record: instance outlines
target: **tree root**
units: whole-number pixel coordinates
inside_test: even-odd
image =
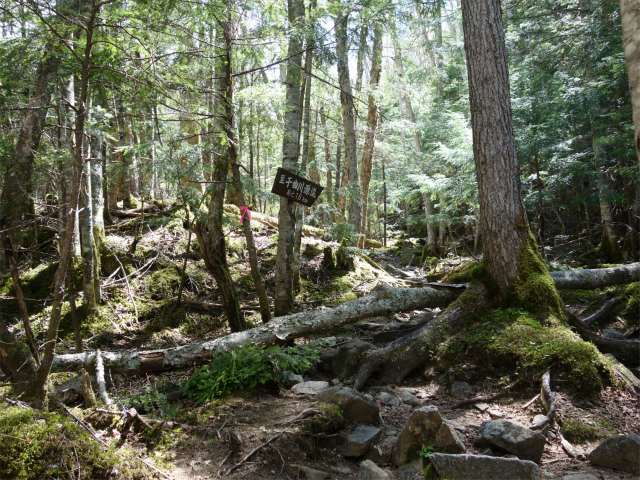
[[[604,304],[604,306],[596,312],[588,317],[582,320],[582,323],[587,326],[589,326],[605,316],[606,313],[610,311],[613,306],[617,303],[617,298],[612,298]]]
[[[375,371],[382,367],[381,378],[382,383],[389,384],[396,384],[400,382],[416,368],[425,364],[433,355],[433,351],[437,346],[462,328],[468,316],[461,306],[466,299],[473,298],[473,303],[477,304],[485,300],[486,288],[478,283],[472,283],[457,301],[451,304],[448,308],[432,321],[420,329],[402,337],[383,348],[369,353],[356,375],[353,388],[359,391]]]
[[[640,342],[633,340],[618,340],[607,338],[597,334],[588,326],[574,314],[567,312],[567,316],[570,322],[577,330],[582,337],[593,342],[602,353],[611,353],[624,364],[636,366],[640,363]]]
[[[553,421],[556,412],[555,393],[551,390],[550,381],[550,370],[547,370],[543,375],[541,389],[540,400],[547,413],[547,415],[545,419],[529,427],[532,430],[540,430]]]

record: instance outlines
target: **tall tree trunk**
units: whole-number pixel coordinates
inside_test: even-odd
[[[302,133],[303,140],[302,153],[300,166],[298,170],[298,174],[303,177],[307,177],[307,167],[309,155],[310,127],[311,79],[312,70],[313,50],[308,48],[306,52],[303,82],[304,99],[303,102],[303,135]],[[304,221],[304,205],[298,204],[296,208],[296,224],[293,249],[292,282],[293,292],[297,294],[300,290],[300,256],[302,233],[302,228]]]
[[[328,131],[326,121],[326,117],[324,107],[324,103],[320,108],[320,115],[321,123],[323,131],[324,139],[325,164],[327,171],[327,200],[330,205],[334,204],[333,203],[333,191],[334,187],[333,185],[332,170],[333,170],[332,166],[330,148],[329,132]]]
[[[5,174],[0,207],[0,219],[10,230],[10,237],[14,246],[25,245],[28,239],[24,236],[34,229],[21,227],[22,222],[30,220],[34,213],[34,207],[32,199],[33,184],[32,179],[34,164],[34,155],[38,148],[51,98],[54,83],[61,61],[61,55],[55,46],[56,42],[48,41],[45,47],[43,56],[36,74],[36,82],[32,90],[33,94],[14,149],[11,154],[9,166]]]
[[[634,127],[634,144],[637,155],[638,163],[640,166],[640,42],[639,38],[640,34],[640,7],[637,0],[620,0],[621,8],[621,17],[623,37],[622,40],[627,67],[632,107],[632,112]]]
[[[45,338],[43,357],[42,362],[37,371],[34,386],[33,402],[36,407],[42,409],[46,407],[47,401],[47,383],[55,352],[61,315],[65,279],[72,254],[73,231],[76,224],[75,219],[79,201],[81,177],[84,164],[83,151],[89,84],[89,77],[91,61],[91,52],[93,45],[93,37],[95,24],[101,4],[92,2],[90,13],[87,18],[85,31],[86,35],[82,60],[80,79],[80,96],[76,112],[74,156],[74,170],[71,185],[70,203],[67,207],[69,214],[66,226],[65,239],[62,245],[59,263],[54,278],[54,294],[49,322]]]
[[[418,154],[422,153],[422,144],[420,131],[415,127],[416,121],[410,98],[406,91],[406,86],[404,82],[404,70],[402,52],[394,32],[393,39],[394,43],[395,59],[394,59],[398,74],[399,79],[400,97],[401,104],[407,112],[408,119],[414,127],[412,131],[412,136],[415,150]],[[437,255],[438,252],[436,234],[436,226],[433,217],[435,214],[435,208],[431,192],[423,192],[423,201],[425,205],[425,215],[427,223],[427,241],[426,250],[432,255]]]
[[[348,63],[348,39],[347,34],[348,14],[342,11],[337,14],[335,21],[336,48],[338,72],[344,132],[346,187],[345,191],[347,216],[348,222],[354,226],[357,232],[360,227],[361,221],[360,192],[358,169],[358,162],[356,156],[356,145],[355,112]],[[345,177],[341,183],[345,184]]]
[[[377,101],[377,91],[381,73],[382,57],[382,27],[377,21],[374,25],[374,33],[372,59],[370,74],[370,80],[368,100],[368,110],[367,125],[361,163],[361,222],[359,231],[360,235],[358,245],[360,248],[364,248],[364,242],[366,234],[368,198],[372,170],[375,145],[375,138],[379,115]]]
[[[292,172],[296,172],[299,148],[298,144],[300,117],[300,88],[302,64],[302,35],[297,29],[298,23],[304,16],[304,0],[288,0],[288,22],[290,31],[289,35],[287,71],[286,76],[285,127],[283,138],[283,168]],[[293,286],[292,267],[293,245],[295,225],[295,204],[292,200],[282,197],[280,201],[279,220],[279,232],[277,250],[277,259],[275,273],[275,317],[288,314],[293,308]]]
[[[95,276],[97,272],[96,267],[96,253],[94,235],[94,227],[93,222],[95,218],[93,212],[91,172],[90,168],[84,170],[81,180],[81,187],[79,219],[83,280],[83,295],[84,293],[83,305],[85,314],[89,316],[93,314],[95,310],[97,302],[97,293],[95,288],[96,280]]]
[[[480,205],[480,221],[484,250],[483,263],[501,295],[510,302],[540,313],[552,312],[560,316],[563,306],[555,288],[542,278],[549,275],[531,235],[522,198],[513,127],[507,60],[500,0],[462,0],[462,9],[466,56],[467,60],[473,146]]]
[[[222,71],[222,80],[220,93],[224,103],[224,116],[222,120],[222,128],[227,138],[227,153],[231,167],[236,196],[239,207],[248,209],[244,195],[237,149],[238,141],[236,133],[236,120],[234,98],[234,88],[232,74],[232,47],[234,39],[234,25],[231,20],[222,24],[223,34],[225,45],[225,54],[221,60],[223,64]],[[264,324],[271,319],[269,300],[259,267],[256,248],[252,232],[250,215],[241,209],[242,223],[248,249],[252,277],[259,300],[261,317]]]

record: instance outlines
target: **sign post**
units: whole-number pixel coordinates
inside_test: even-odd
[[[324,187],[288,171],[282,168],[278,168],[274,181],[271,192],[275,194],[306,206],[311,207],[318,198]]]

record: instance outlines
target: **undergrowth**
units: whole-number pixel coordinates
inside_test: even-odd
[[[68,479],[83,478],[106,478],[116,470],[119,477],[135,479],[150,478],[146,471],[140,468],[144,466],[135,461],[133,452],[126,449],[116,451],[114,447],[104,448],[84,430],[65,416],[17,407],[4,407],[0,419],[0,478],[21,479],[46,478]]]
[[[215,357],[213,361],[193,375],[185,384],[186,395],[199,403],[210,401],[214,398],[230,394],[237,390],[255,387],[256,385],[274,381],[280,383],[284,382],[290,373],[301,373],[309,369],[314,361],[318,361],[319,355],[314,344],[300,345],[289,347],[270,346],[266,348],[256,345],[249,344]]]

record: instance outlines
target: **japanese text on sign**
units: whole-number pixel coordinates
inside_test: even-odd
[[[278,168],[271,192],[306,206],[312,206],[324,188],[317,184],[288,171],[282,168]]]

